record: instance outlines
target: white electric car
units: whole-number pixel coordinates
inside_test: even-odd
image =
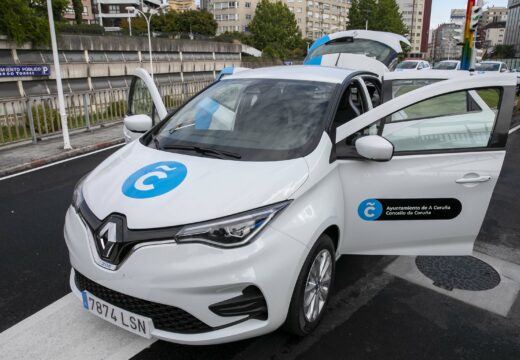
[[[409,71],[413,71],[430,70],[430,65],[428,61],[411,59],[410,59],[402,61],[398,64],[395,70],[396,72]]]
[[[472,75],[465,73],[444,81],[438,71],[429,83],[423,81],[429,72],[390,74],[388,81],[368,72],[316,66],[284,66],[239,72],[209,86],[173,113],[167,114],[154,83],[144,71],[138,72],[132,83],[124,132],[134,140],[116,152],[78,183],[66,217],[64,232],[72,266],[70,285],[87,311],[139,335],[188,344],[208,344],[232,341],[268,333],[282,326],[298,335],[306,335],[318,325],[329,300],[336,259],[343,254],[470,255],[504,160],[516,81],[514,75]]]

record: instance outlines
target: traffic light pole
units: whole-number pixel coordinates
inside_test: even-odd
[[[461,70],[468,70],[475,67],[475,61],[474,50],[475,44],[474,39],[479,21],[482,13],[482,7],[478,6],[475,6],[476,0],[468,0],[464,37],[463,48],[461,60]]]

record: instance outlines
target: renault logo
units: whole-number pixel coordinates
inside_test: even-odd
[[[117,224],[113,222],[107,222],[101,229],[98,234],[97,238],[99,246],[100,255],[105,258],[109,258],[112,251],[117,241]]]

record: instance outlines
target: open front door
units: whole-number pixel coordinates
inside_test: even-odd
[[[479,231],[502,166],[513,105],[515,80],[507,76],[473,76],[441,82],[412,91],[375,108],[338,128],[336,132],[336,152],[345,203],[345,228],[340,252],[354,254],[441,255],[470,254]],[[360,158],[355,151],[355,141],[361,137],[376,134],[385,138],[394,145],[394,157],[388,162],[378,162]]]
[[[134,140],[150,129],[154,124],[162,120],[167,115],[167,111],[160,94],[153,80],[146,70],[139,68],[134,71],[134,75],[131,84],[128,95],[128,106],[127,114],[124,120],[124,137],[127,142]]]

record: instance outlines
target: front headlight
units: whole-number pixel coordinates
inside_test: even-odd
[[[84,181],[88,174],[86,174],[78,181],[74,189],[74,191],[72,197],[72,205],[74,209],[78,212],[81,204],[84,200],[83,195],[83,185]]]
[[[215,246],[228,248],[241,246],[250,243],[254,238],[267,224],[271,220],[291,202],[289,201],[283,202],[235,215],[211,221],[184,226],[174,238],[179,243],[203,243]]]

